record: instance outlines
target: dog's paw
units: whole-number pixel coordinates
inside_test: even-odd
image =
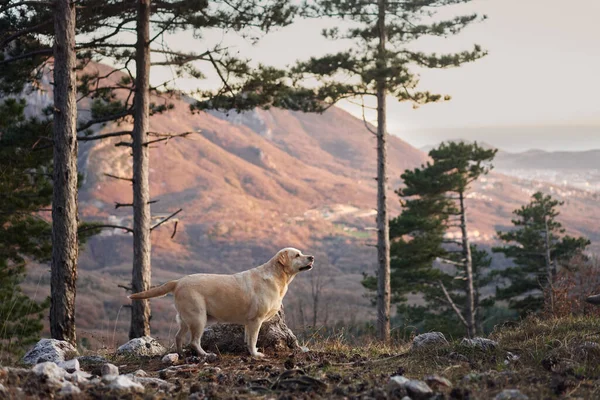
[[[252,357],[257,358],[261,358],[265,357],[265,354],[257,351],[252,354]]]

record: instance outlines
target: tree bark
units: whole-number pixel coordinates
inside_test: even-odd
[[[133,158],[133,205],[134,215],[133,228],[134,248],[132,278],[132,288],[133,293],[144,291],[150,288],[151,280],[151,252],[150,229],[151,222],[149,184],[149,161],[148,146],[146,146],[149,123],[149,94],[150,52],[149,48],[150,0],[137,0],[137,8],[136,78],[135,82],[133,142],[132,146]],[[150,335],[150,306],[148,300],[134,300],[132,304],[131,321],[129,335],[130,339]]]
[[[387,343],[390,339],[390,260],[389,223],[387,215],[387,186],[386,111],[386,81],[385,76],[380,76],[377,82],[377,228],[378,240],[377,244],[378,262],[377,317],[377,331],[378,339]],[[379,40],[378,64],[380,69],[384,69],[386,65],[386,37],[385,22],[386,0],[379,0],[378,22]]]
[[[473,270],[472,259],[470,245],[468,238],[466,210],[464,204],[464,192],[459,192],[460,212],[460,222],[462,237],[462,247],[465,270],[467,277],[467,302],[466,307],[467,333],[470,338],[474,337],[476,334],[476,326],[475,315],[476,311],[475,306],[475,296]]]
[[[77,181],[77,157],[78,145],[76,135],[76,120],[77,116],[75,70],[76,65],[75,50],[75,6],[70,0],[56,0],[54,14],[55,41],[54,46],[54,114],[53,127],[54,131],[52,225],[51,297],[50,318],[51,338],[68,341],[75,345],[76,340],[75,321],[75,306],[78,248],[77,230],[78,224]]]
[[[554,314],[554,296],[553,285],[554,279],[556,272],[553,268],[553,265],[551,256],[550,239],[550,235],[547,216],[544,216],[545,234],[545,253],[544,255],[546,264],[547,276],[548,283],[547,284],[547,289],[549,294],[550,300],[550,305],[552,314]]]

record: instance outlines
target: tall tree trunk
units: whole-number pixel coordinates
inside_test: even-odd
[[[377,332],[379,340],[388,342],[390,338],[390,260],[389,223],[387,215],[387,185],[386,124],[386,77],[380,77],[377,83],[377,226],[378,240],[377,244],[378,262],[377,319]],[[378,24],[379,38],[378,66],[382,69],[386,67],[386,37],[385,22],[386,0],[379,0]]]
[[[76,137],[76,120],[77,116],[75,70],[76,65],[75,50],[75,4],[69,0],[55,0],[54,16],[55,41],[54,46],[54,134],[52,224],[51,298],[50,319],[51,336],[55,339],[68,341],[75,344],[76,340],[75,321],[75,306],[78,248],[77,230],[78,226],[77,182],[77,157],[78,145]]]
[[[546,264],[547,276],[548,283],[547,284],[547,289],[549,294],[550,300],[550,305],[552,314],[554,314],[554,296],[553,285],[554,279],[556,272],[553,266],[551,256],[550,239],[550,235],[547,216],[544,216],[545,234],[545,253],[544,255]]]
[[[147,140],[149,121],[149,95],[150,53],[149,48],[150,0],[137,0],[137,23],[136,72],[134,107],[133,149],[133,171],[134,249],[132,279],[132,289],[134,293],[149,289],[151,281],[151,252],[150,229],[151,218],[149,200],[149,158]],[[131,320],[129,337],[133,338],[150,335],[150,306],[148,300],[134,300],[132,304]]]
[[[468,238],[466,210],[464,204],[464,191],[459,191],[460,211],[460,222],[462,237],[462,249],[466,274],[467,276],[467,301],[466,308],[467,332],[468,336],[472,338],[476,335],[476,326],[475,315],[476,311],[475,304],[475,295],[472,259],[470,245]]]

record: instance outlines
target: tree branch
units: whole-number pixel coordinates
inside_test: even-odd
[[[158,227],[182,211],[182,209],[180,209],[178,210],[167,217],[150,228],[150,232],[151,231]]]
[[[104,173],[104,175],[115,179],[128,181],[133,183],[133,178],[127,178],[121,177],[107,173]]]
[[[135,232],[131,228],[124,226],[105,224],[107,225],[95,225],[82,228],[78,230],[78,233],[84,232],[90,230],[97,229],[110,228],[117,229],[121,229],[131,233]]]
[[[438,282],[448,302],[453,309],[460,320],[465,326],[466,327],[468,327],[468,324],[459,309],[451,298],[442,281],[438,279]]]
[[[130,135],[133,133],[130,131],[118,131],[116,132],[108,133],[104,134],[89,136],[77,136],[77,140],[82,141],[89,141],[98,140],[111,137],[118,137],[123,136]]]
[[[86,123],[80,126],[77,130],[77,132],[83,131],[87,129],[96,124],[101,123],[107,122],[122,118],[127,116],[132,115],[132,110],[127,110],[120,113],[110,115],[87,121]]]

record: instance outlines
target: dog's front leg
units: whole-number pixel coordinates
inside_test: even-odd
[[[247,341],[248,349],[251,355],[251,356],[259,358],[264,357],[264,354],[258,351],[256,346],[261,325],[262,325],[262,320],[257,320],[259,321],[254,321],[250,322],[246,325],[245,330],[247,332],[247,336],[248,340]]]
[[[244,342],[248,347],[248,329],[247,325],[244,325]]]

